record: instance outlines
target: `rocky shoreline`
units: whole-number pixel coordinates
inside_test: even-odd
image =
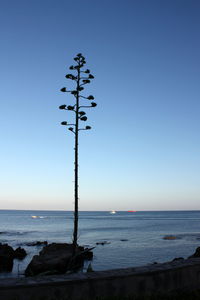
[[[23,273],[23,276],[49,275],[58,274],[64,274],[69,271],[72,272],[76,271],[83,267],[85,261],[92,260],[93,256],[93,248],[89,248],[77,246],[75,250],[72,244],[62,243],[52,243],[50,244],[46,241],[37,241],[26,243],[26,246],[31,247],[31,246],[42,247],[42,249],[38,255],[34,255]],[[0,273],[8,272],[12,272],[14,260],[22,261],[27,255],[26,250],[20,247],[16,248],[15,250],[7,244],[0,243]],[[200,247],[197,248],[194,254],[187,258],[200,258]],[[110,242],[104,241],[102,242],[97,242],[96,245],[105,245]],[[172,261],[180,260],[184,260],[184,257],[175,257]],[[165,236],[164,238],[174,239],[174,237],[170,236]],[[89,266],[88,271],[92,270]],[[152,263],[157,265],[157,262]]]
[[[12,247],[7,244],[4,244],[0,243],[0,272],[11,272],[13,267],[13,263],[14,259],[16,259],[21,260],[25,258],[27,254],[24,248],[19,247],[14,250]]]
[[[27,246],[43,246],[42,250],[40,251],[38,255],[34,255],[25,270],[24,275],[27,276],[33,276],[41,274],[47,275],[58,274],[63,274],[69,271],[74,271],[80,269],[83,265],[85,260],[92,260],[93,256],[92,248],[85,248],[81,246],[74,247],[72,244],[62,243],[52,243],[50,244],[46,241],[38,241],[36,242],[28,243]],[[0,244],[0,272],[12,272],[14,259],[23,260],[27,255],[26,250],[20,247],[14,250],[12,247],[7,244]]]

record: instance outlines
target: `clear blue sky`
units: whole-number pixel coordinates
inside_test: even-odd
[[[0,10],[1,46],[0,64],[1,134],[0,148],[1,162],[0,183],[1,181],[0,208],[19,209],[73,209],[73,135],[60,126],[60,122],[70,118],[65,112],[57,110],[60,104],[73,104],[73,98],[59,91],[61,87],[67,86],[66,75],[75,55],[81,51],[86,57],[87,65],[96,79],[88,86],[87,93],[96,96],[97,108],[89,111],[87,124],[93,126],[93,131],[81,132],[80,143],[80,210],[145,210],[200,209],[200,98],[200,1],[196,0],[83,0],[72,1],[66,0],[55,1],[51,0],[2,0]]]

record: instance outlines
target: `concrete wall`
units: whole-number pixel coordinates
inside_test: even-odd
[[[98,296],[106,297],[109,296],[147,295],[172,293],[178,291],[193,291],[200,288],[200,258],[182,260],[161,264],[157,264],[134,268],[112,270],[79,274],[36,277],[2,279],[0,282],[0,300],[87,300],[85,299],[94,300]]]

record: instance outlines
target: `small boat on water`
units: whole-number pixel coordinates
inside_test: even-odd
[[[128,212],[136,212],[136,210],[128,210]]]
[[[117,211],[114,210],[110,211],[110,214],[115,214],[116,212]]]
[[[34,219],[39,218],[39,216],[32,216],[30,217]]]

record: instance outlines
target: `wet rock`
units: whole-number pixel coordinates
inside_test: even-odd
[[[27,255],[26,251],[23,248],[19,247],[15,250],[10,246],[8,244],[4,244],[0,243],[0,272],[11,272],[13,267],[13,261],[15,258],[22,259]]]
[[[12,247],[7,244],[1,244],[0,242],[0,272],[11,272],[13,267],[14,251]]]
[[[184,258],[182,257],[176,257],[178,258],[174,258],[172,261],[184,260]]]
[[[81,256],[82,256],[84,260],[92,260],[93,258],[93,253],[94,252],[90,251],[94,249],[94,247],[92,248],[85,248],[82,253]]]
[[[200,247],[197,247],[195,253],[192,255],[187,258],[196,258],[200,257]]]
[[[177,237],[172,235],[167,235],[169,236],[164,236],[163,239],[166,240],[173,240],[177,239]]]
[[[26,243],[27,246],[44,246],[48,245],[48,242],[46,241],[38,241],[34,242]]]
[[[106,241],[102,241],[100,242],[96,242],[96,245],[103,245],[110,244],[110,242]]]
[[[83,265],[85,257],[87,252],[90,252],[91,249],[84,249],[84,247],[77,246],[74,253],[74,248],[72,244],[60,243],[53,243],[46,246],[40,251],[39,255],[35,255],[27,267],[25,271],[25,276],[34,276],[40,274],[46,275],[49,274],[60,274],[64,273],[68,270],[73,270],[79,268]]]
[[[14,252],[14,258],[20,259],[21,260],[25,258],[27,254],[25,250],[26,249],[24,249],[20,247],[18,247]]]
[[[90,263],[87,268],[87,273],[90,272],[94,272],[92,267],[91,263]]]

